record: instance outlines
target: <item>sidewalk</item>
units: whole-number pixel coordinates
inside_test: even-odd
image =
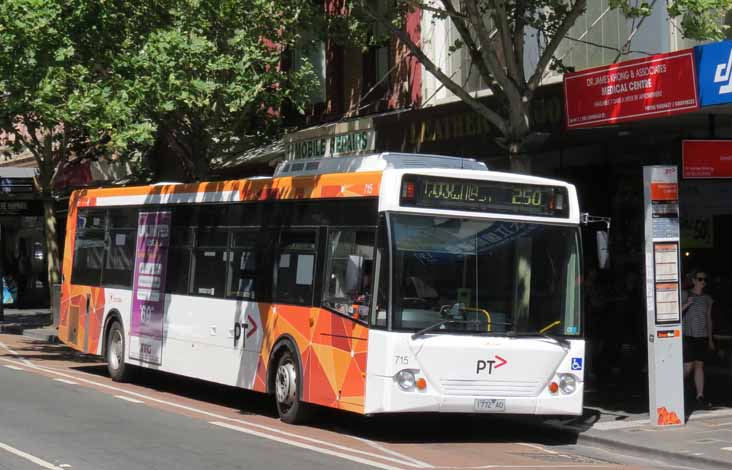
[[[642,457],[662,458],[668,461],[697,468],[732,468],[732,378],[732,371],[718,368],[709,368],[707,375],[707,393],[714,406],[709,410],[699,410],[687,409],[687,423],[682,426],[657,427],[650,423],[648,411],[647,384],[644,377],[629,378],[623,375],[623,383],[603,383],[590,386],[585,395],[585,411],[582,417],[545,420],[544,424],[556,430],[576,436],[578,443],[593,444]]]
[[[24,334],[29,331],[42,328],[49,327],[53,322],[52,314],[49,308],[34,308],[28,309],[4,308],[4,321],[0,321],[0,333],[13,334]]]

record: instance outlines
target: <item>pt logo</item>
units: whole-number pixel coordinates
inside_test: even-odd
[[[726,63],[722,63],[717,65],[714,78],[714,83],[718,83],[723,82],[727,84],[721,86],[719,92],[720,95],[730,93],[732,93],[732,51],[731,49],[729,57]]]
[[[487,370],[489,375],[492,374],[493,370],[501,367],[507,364],[509,362],[501,357],[496,354],[494,360],[478,360],[476,363],[476,374],[480,374],[482,370]]]

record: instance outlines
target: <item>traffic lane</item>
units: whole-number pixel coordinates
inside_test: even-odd
[[[521,422],[492,415],[409,415],[364,417],[323,409],[319,410],[316,426],[289,426],[277,421],[271,398],[259,394],[166,374],[143,371],[133,384],[118,384],[110,381],[103,366],[96,360],[73,352],[64,347],[36,343],[20,337],[0,338],[15,349],[16,354],[44,367],[39,373],[44,374],[51,369],[81,379],[82,384],[110,393],[121,390],[146,400],[147,404],[201,419],[214,419],[240,425],[245,424],[259,431],[308,445],[318,443],[329,449],[352,454],[358,457],[369,456],[384,464],[401,466],[405,468],[444,467],[476,468],[489,464],[516,465],[535,465],[539,462],[553,466],[585,464],[607,466],[615,462],[607,459],[584,458],[569,446],[575,441],[541,433]]]
[[[73,383],[55,381],[31,372],[24,366],[1,367],[0,372],[0,443],[22,451],[57,466],[70,465],[74,470],[90,469],[128,470],[132,468],[165,470],[214,468],[231,469],[245,468],[320,469],[365,469],[370,467],[246,434],[148,406],[141,400],[124,399]],[[0,461],[9,468],[35,468],[16,465],[19,456],[3,451],[0,444]]]

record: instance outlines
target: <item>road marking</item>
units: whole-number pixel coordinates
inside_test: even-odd
[[[133,403],[138,404],[142,404],[145,402],[143,401],[121,395],[115,395],[114,397],[119,399],[127,401]]]
[[[58,382],[70,385],[78,385],[78,383],[71,380],[64,379],[58,378],[53,379],[53,380]]]
[[[721,450],[730,451],[732,452],[732,447],[725,447],[721,448]]]
[[[23,368],[11,365],[5,365],[6,368],[18,371],[22,371],[24,370]]]
[[[28,367],[39,371],[56,375],[120,393],[135,397],[149,402],[153,402],[195,413],[220,421],[228,421],[264,430],[270,432],[305,441],[311,442],[356,454],[361,454],[369,456],[373,456],[373,452],[368,452],[324,441],[281,430],[271,427],[202,410],[192,407],[155,398],[136,392],[131,391],[86,379],[48,368],[30,363]],[[379,459],[393,462],[411,467],[422,467],[420,465],[406,461],[411,458],[396,459],[388,456],[378,456]],[[273,440],[277,440],[281,438],[264,434],[262,435]],[[0,357],[1,361],[17,363],[10,359]]]
[[[17,357],[23,364],[27,365],[31,365],[32,363],[24,358],[24,357],[12,349],[2,342],[0,342],[0,347],[4,348],[5,349],[13,355]]]
[[[558,452],[547,449],[540,445],[533,444],[527,443],[516,443],[519,445],[529,447],[538,450],[540,450],[549,454],[554,455],[558,454]]]
[[[211,421],[210,424],[252,435],[272,440],[286,444],[337,457],[372,466],[386,470],[401,470],[400,468],[378,462],[347,454],[317,447],[311,445],[269,435],[250,429],[221,422]]]
[[[6,444],[0,442],[0,449],[4,450],[10,453],[27,460],[43,468],[51,470],[62,470],[62,468],[54,465],[46,461],[27,453]]]
[[[413,465],[407,464],[419,468],[434,468],[434,466],[425,462],[419,460],[406,455],[387,448],[373,441],[372,441],[354,436],[348,436],[345,434],[348,437],[366,443],[366,444],[379,450],[384,453],[392,455],[399,458],[402,461],[406,460],[412,462]]]

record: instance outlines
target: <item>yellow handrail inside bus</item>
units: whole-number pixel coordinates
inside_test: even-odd
[[[556,320],[540,330],[539,333],[543,333],[560,324],[561,322],[560,320]]]
[[[483,314],[486,318],[487,322],[487,331],[492,331],[492,319],[490,314],[487,310],[479,308],[464,307],[460,310],[478,312]]]

